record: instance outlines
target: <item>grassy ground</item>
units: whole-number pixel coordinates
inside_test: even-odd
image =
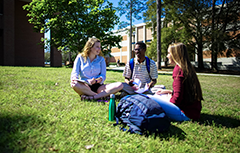
[[[85,102],[81,101],[78,95],[71,89],[69,85],[71,69],[67,68],[52,68],[48,67],[44,68],[34,67],[0,67],[0,152],[94,152],[240,152],[240,108],[239,104],[240,96],[240,78],[232,77],[198,76],[201,83],[204,97],[201,119],[197,122],[172,122],[168,132],[158,135],[142,136],[135,134],[131,134],[120,131],[118,127],[111,126],[114,122],[108,122],[108,103]],[[108,71],[106,83],[118,81],[123,81],[122,72]],[[167,88],[171,89],[172,80],[171,75],[159,75],[158,84],[164,84]],[[85,149],[89,144],[91,149]]]

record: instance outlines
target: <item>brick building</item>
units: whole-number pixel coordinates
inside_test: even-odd
[[[40,33],[33,32],[33,25],[28,22],[27,11],[23,10],[23,6],[32,1],[30,0],[0,0],[0,65],[7,66],[44,66],[44,49],[37,43],[40,43],[41,39],[44,35]],[[55,49],[53,49],[53,55],[57,55],[53,58],[52,66],[61,66],[61,54]]]
[[[118,47],[113,47],[111,50],[111,55],[115,56],[111,58],[110,62],[115,62],[119,59],[121,63],[127,63],[131,57],[129,56],[131,55],[130,52],[129,42],[130,36],[129,38],[128,30],[127,29],[123,30],[125,29],[119,31],[122,31],[115,34],[120,35],[124,38],[123,39],[120,43],[120,45],[123,47],[120,49],[116,48]],[[153,37],[152,36],[152,32],[150,28],[146,28],[146,24],[144,23],[139,24],[135,25],[135,29],[133,29],[132,46],[132,51],[134,48],[134,44],[139,41],[146,42],[144,43],[152,41]],[[131,52],[132,54],[134,53],[132,52]],[[115,32],[118,30],[114,31]]]
[[[120,32],[116,33],[116,35],[120,35],[124,38],[123,39],[120,43],[120,44],[123,48],[119,49],[115,47],[111,49],[111,55],[114,57],[111,57],[110,62],[115,62],[119,59],[121,63],[126,63],[128,62],[130,58],[129,43],[129,37],[128,30],[121,29]],[[220,70],[240,70],[240,52],[239,50],[235,50],[228,58],[226,54],[220,55],[218,55],[218,65]],[[146,28],[146,23],[136,24],[133,34],[132,41],[132,49],[134,49],[134,46],[135,42],[141,41],[146,42],[151,42],[153,38],[151,28]],[[210,54],[209,48],[205,47],[203,51],[203,55],[204,67],[206,68],[210,68],[211,66],[210,61],[211,63],[211,52]],[[195,61],[192,61],[192,64],[197,64],[197,53],[195,56]],[[116,31],[118,30],[114,31],[112,32],[118,32]]]

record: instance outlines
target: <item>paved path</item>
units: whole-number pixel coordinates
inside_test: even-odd
[[[205,73],[197,73],[197,75],[213,76],[218,76],[233,77],[240,77],[240,75],[234,75],[220,74]],[[107,67],[107,70],[111,70],[122,71],[124,70],[124,67]],[[172,71],[170,71],[158,70],[158,74],[164,74],[162,75],[167,74],[172,74]]]

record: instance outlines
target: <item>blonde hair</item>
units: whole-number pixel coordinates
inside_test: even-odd
[[[94,38],[89,38],[89,39],[86,43],[82,51],[83,52],[78,54],[82,54],[80,55],[84,57],[84,62],[86,62],[87,58],[89,55],[91,51],[91,48],[96,44],[94,43],[99,42],[101,41],[97,38],[93,37]],[[102,56],[102,52],[101,51],[99,55]]]
[[[182,43],[175,43],[170,45],[169,46],[169,51],[171,55],[174,62],[182,69],[184,77],[184,79],[182,83],[184,83],[186,92],[185,91],[186,97],[187,98],[189,98],[189,101],[193,102],[195,100],[199,100],[197,101],[203,100],[201,88],[198,78],[196,74],[195,70],[192,65],[189,58],[186,46]]]
[[[174,62],[183,70],[184,73],[185,71],[186,76],[188,75],[189,71],[189,67],[193,67],[192,66],[190,62],[186,46],[182,43],[174,43],[169,45],[170,53]]]

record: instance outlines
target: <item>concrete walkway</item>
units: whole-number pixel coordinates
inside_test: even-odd
[[[223,74],[219,74],[205,73],[197,73],[197,75],[213,76],[218,76],[233,77],[240,77],[240,75],[233,75]],[[172,70],[166,71],[168,70],[158,70],[158,74],[159,74],[166,75],[164,74],[170,75],[168,74],[172,75]],[[107,70],[122,71],[124,70],[124,67],[107,67]]]

